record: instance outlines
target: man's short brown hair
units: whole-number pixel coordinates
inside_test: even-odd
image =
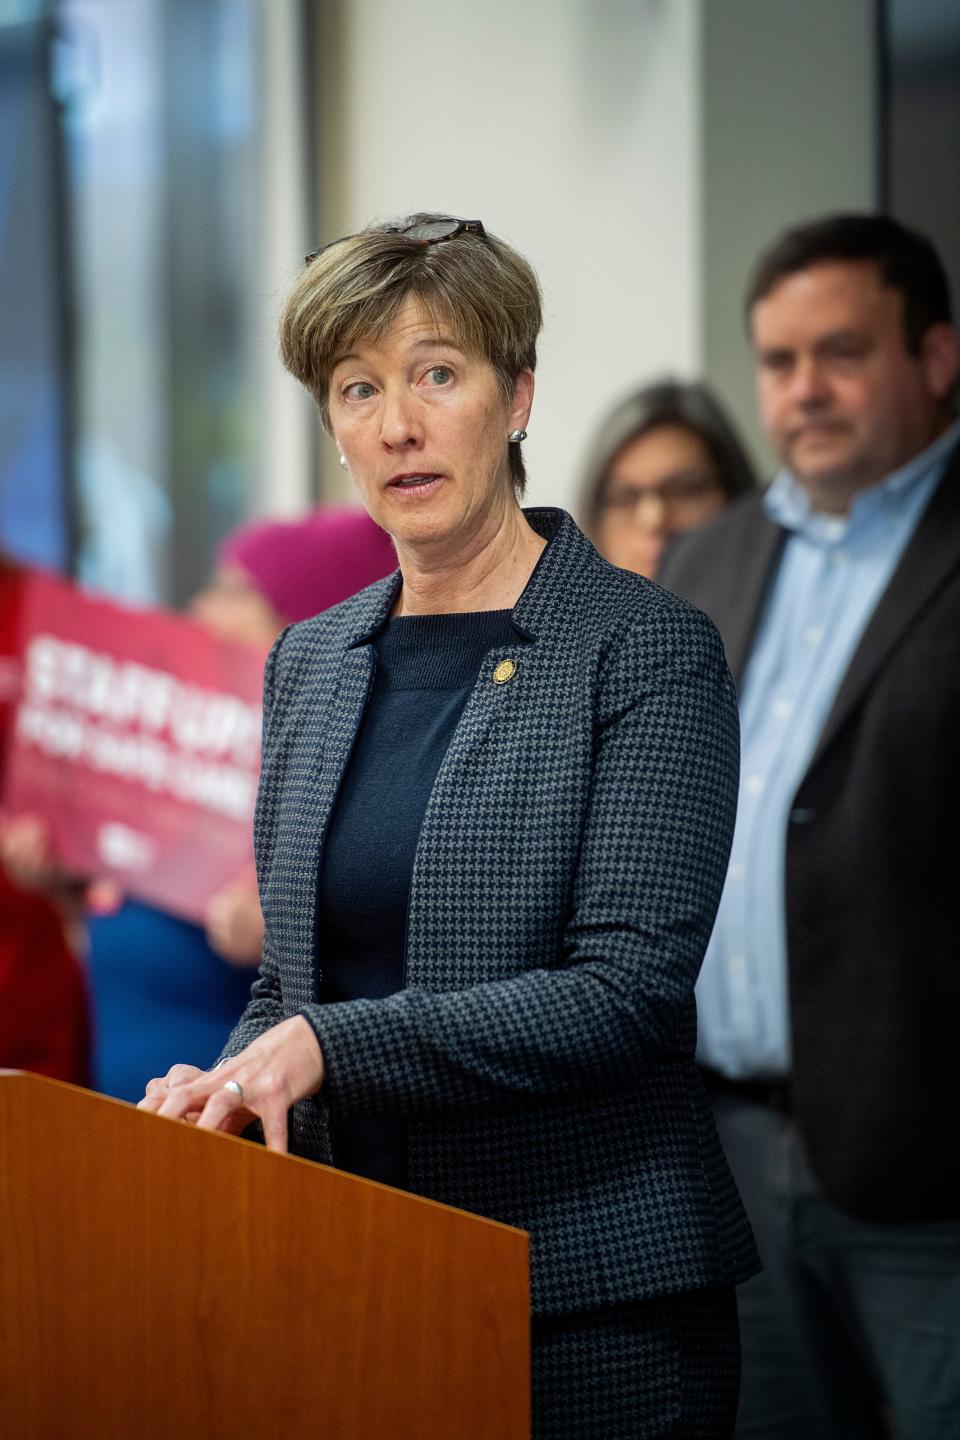
[[[902,295],[905,344],[910,354],[919,355],[924,335],[932,325],[953,321],[949,284],[945,269],[932,243],[926,237],[887,216],[867,214],[837,214],[812,221],[787,230],[759,257],[748,287],[745,307],[748,327],[753,306],[768,295],[784,278],[816,265],[836,261],[866,261],[876,264],[882,283]]]

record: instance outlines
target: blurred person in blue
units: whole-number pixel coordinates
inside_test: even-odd
[[[624,397],[602,418],[592,442],[580,489],[579,510],[583,529],[611,564],[654,578],[665,546],[676,536],[710,521],[732,500],[757,489],[755,473],[735,429],[711,390],[701,383],[665,379],[642,388]]]
[[[264,928],[252,872],[226,887],[210,901],[204,927],[117,892],[114,886],[95,882],[86,888],[87,961],[93,1024],[92,1082],[95,1089],[120,1099],[139,1101],[148,1079],[167,1063],[171,1048],[214,1060],[248,1001],[252,973],[260,962]],[[285,626],[318,613],[393,570],[397,561],[388,537],[359,509],[320,509],[300,521],[256,521],[232,533],[222,544],[216,573],[188,608],[194,619],[221,639],[267,648]],[[24,816],[8,832],[5,849],[9,864],[28,884],[51,883],[48,849],[42,825]]]
[[[960,897],[955,856],[960,780],[960,428],[957,415],[958,340],[944,268],[929,241],[889,218],[844,214],[802,225],[782,235],[759,261],[746,300],[760,411],[783,466],[767,493],[734,506],[708,528],[679,540],[661,567],[660,580],[700,605],[718,623],[739,688],[743,745],[739,814],[727,881],[698,987],[699,1045],[723,1142],[756,1230],[765,1270],[739,1292],[745,1370],[737,1434],[746,1437],[941,1440],[960,1434],[960,1165],[957,1142],[960,1087]]]
[[[723,879],[734,816],[738,754],[735,698],[716,631],[705,617],[646,580],[608,565],[564,511],[520,508],[541,310],[539,283],[526,260],[477,221],[422,214],[339,240],[308,259],[281,322],[284,360],[312,394],[370,514],[395,539],[399,572],[278,640],[266,665],[262,781],[254,831],[266,932],[263,964],[248,1007],[213,1073],[180,1063],[150,1084],[142,1108],[235,1133],[259,1119],[266,1142],[530,1231],[534,1434],[539,1439],[730,1435],[740,1367],[733,1286],[756,1266],[751,1236],[718,1144],[695,1060],[693,989]]]

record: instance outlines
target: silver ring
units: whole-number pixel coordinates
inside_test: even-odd
[[[232,1079],[225,1082],[223,1088],[235,1095],[243,1102],[244,1097],[244,1091],[242,1085],[237,1081]]]

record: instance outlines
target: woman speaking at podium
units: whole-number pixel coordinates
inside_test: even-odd
[[[642,578],[610,567],[562,510],[520,508],[541,309],[539,285],[527,261],[476,221],[422,214],[338,240],[311,256],[285,307],[280,336],[286,366],[310,391],[370,514],[395,540],[398,573],[280,636],[266,665],[262,777],[254,833],[266,935],[260,976],[215,1072],[178,1064],[149,1086],[142,1107],[236,1134],[257,1119],[268,1143],[530,1231],[532,1259],[534,1435],[548,1437],[728,1436],[736,1407],[739,1355],[733,1285],[756,1269],[755,1250],[694,1066],[694,986],[723,882],[737,794],[738,736],[735,697],[716,632],[702,614]]]

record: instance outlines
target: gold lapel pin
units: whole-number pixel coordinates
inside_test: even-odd
[[[514,660],[507,658],[497,664],[492,674],[493,683],[500,685],[507,683],[513,678],[517,671],[517,666]]]

